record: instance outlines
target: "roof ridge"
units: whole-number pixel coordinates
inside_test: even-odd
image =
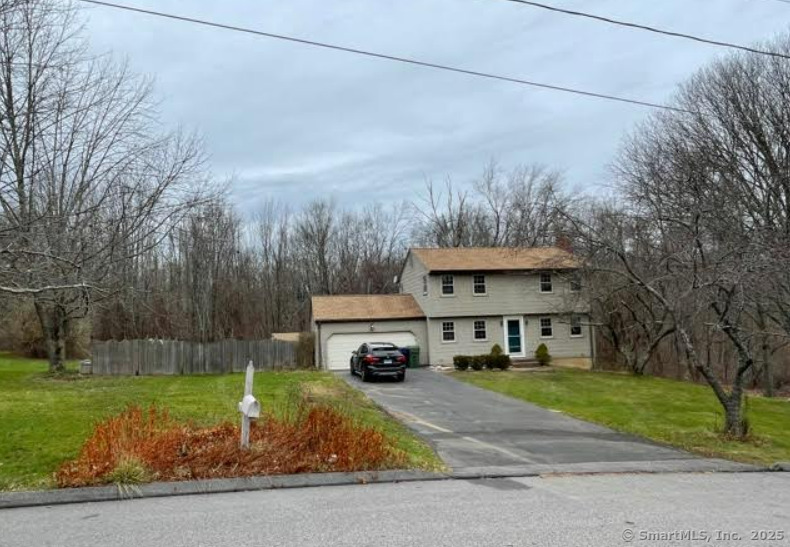
[[[536,245],[534,246],[483,246],[461,247],[410,247],[409,250],[414,251],[424,250],[433,251],[449,251],[498,250],[522,250],[545,249],[556,249],[568,252],[556,245]]]
[[[520,247],[498,247],[414,248],[409,251],[426,267],[429,272],[440,271],[461,271],[465,270],[488,271],[503,270],[507,271],[549,269],[573,269],[579,267],[579,260],[573,253],[564,248],[553,245]]]
[[[402,293],[358,293],[356,294],[344,293],[342,294],[333,294],[311,295],[311,298],[321,298],[326,297],[328,298],[345,297],[409,297],[413,295]]]

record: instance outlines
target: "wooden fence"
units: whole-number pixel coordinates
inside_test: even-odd
[[[257,370],[276,370],[296,367],[296,344],[275,340],[259,340],[255,341],[235,340],[226,340],[210,343],[200,343],[183,341],[149,339],[151,340],[95,341],[92,345],[92,372],[97,375],[171,375],[214,374],[236,372],[242,372],[251,359]]]

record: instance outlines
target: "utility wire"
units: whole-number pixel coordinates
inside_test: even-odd
[[[715,46],[739,50],[751,53],[786,59],[790,59],[790,55],[780,53],[727,42],[709,39],[689,34],[671,31],[636,23],[614,19],[589,13],[562,8],[528,0],[504,0],[504,1],[523,5],[542,9],[562,14],[591,19],[597,21],[673,37],[685,39]],[[790,0],[778,0],[789,4]]]
[[[653,108],[684,113],[693,113],[681,108],[624,97],[589,91],[557,85],[538,82],[513,77],[466,69],[424,61],[416,59],[380,53],[289,36],[242,27],[219,23],[201,19],[139,8],[115,3],[96,0],[78,0],[84,3],[107,7],[211,27],[275,39],[375,58],[484,78],[503,81],[550,90]]]

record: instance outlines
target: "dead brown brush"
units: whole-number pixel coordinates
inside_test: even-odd
[[[227,422],[208,429],[173,421],[166,410],[131,408],[97,425],[92,435],[85,443],[78,458],[62,465],[55,475],[60,487],[72,487],[113,482],[117,467],[130,460],[139,462],[153,480],[180,480],[292,473],[391,469],[405,466],[405,454],[394,448],[382,432],[356,424],[344,415],[327,406],[309,406],[305,403],[290,419],[280,419],[267,415],[251,426],[251,448],[243,451],[239,446],[239,426]]]

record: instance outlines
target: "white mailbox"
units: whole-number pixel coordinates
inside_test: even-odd
[[[238,406],[240,412],[245,416],[249,418],[260,418],[260,404],[254,396],[250,394],[251,395],[245,395],[241,401]]]
[[[254,366],[251,360],[246,369],[244,395],[242,401],[238,403],[238,409],[242,416],[241,423],[241,448],[249,448],[250,428],[250,420],[260,417],[260,404],[252,394],[254,374]]]

